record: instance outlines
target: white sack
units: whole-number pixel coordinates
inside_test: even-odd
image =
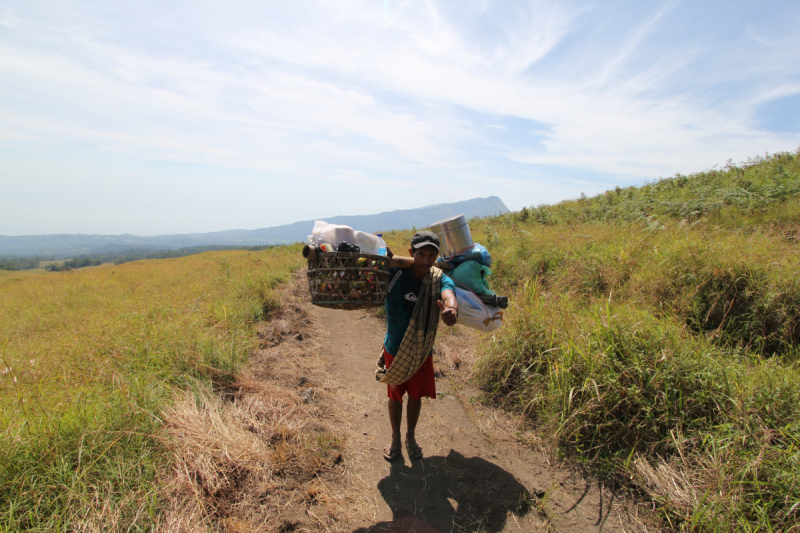
[[[479,330],[485,332],[490,332],[498,328],[502,325],[502,319],[503,311],[499,308],[488,306],[472,291],[461,289],[457,287],[455,291],[458,304],[458,309],[457,324]]]
[[[351,227],[343,225],[336,225],[317,220],[312,231],[312,235],[308,235],[308,239],[311,244],[318,246],[325,243],[330,243],[335,251],[342,242],[346,242],[352,245],[358,245],[358,240],[354,231]]]
[[[377,236],[372,234],[360,231],[355,231],[356,234],[361,253],[368,254],[377,255],[379,250],[379,241]]]

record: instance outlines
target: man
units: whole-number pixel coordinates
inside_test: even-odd
[[[384,449],[384,459],[394,461],[401,456],[402,443],[400,433],[404,394],[408,395],[406,414],[407,425],[406,446],[410,458],[422,458],[422,450],[415,438],[415,430],[420,414],[422,397],[436,398],[434,370],[431,354],[439,318],[448,326],[455,325],[458,314],[454,282],[434,266],[439,254],[439,239],[433,232],[421,231],[412,236],[409,252],[414,260],[412,268],[402,269],[390,268],[390,286],[386,301],[387,331],[381,356],[378,361],[380,375],[385,368],[385,375],[381,381],[387,384],[389,400],[388,407],[392,433],[391,445]]]

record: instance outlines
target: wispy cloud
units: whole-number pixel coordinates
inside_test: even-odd
[[[597,82],[597,87],[601,88],[614,81],[618,81],[621,76],[628,77],[630,72],[623,69],[624,63],[634,54],[640,52],[640,48],[643,42],[654,33],[659,23],[663,20],[664,16],[677,7],[682,2],[679,0],[668,0],[631,31],[621,44],[620,48],[604,65]]]
[[[764,105],[775,106],[800,91],[800,47],[784,44],[797,38],[791,22],[800,22],[800,7],[787,1],[765,11],[742,1],[734,9],[674,1],[612,5],[549,1],[488,2],[410,1],[357,1],[321,3],[299,0],[288,3],[161,3],[150,6],[9,2],[0,12],[0,175],[7,193],[0,201],[0,234],[70,231],[155,233],[266,226],[308,218],[382,211],[497,194],[513,209],[682,172],[689,172],[768,151],[795,150],[800,142],[800,133],[784,125],[768,130],[759,116]],[[47,190],[68,191],[58,196],[41,193]]]

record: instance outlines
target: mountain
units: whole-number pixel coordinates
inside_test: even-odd
[[[247,246],[271,244],[286,244],[306,240],[314,224],[314,219],[284,225],[252,230],[230,230],[213,232],[140,237],[129,234],[111,235],[61,234],[56,235],[0,236],[0,255],[28,255],[51,256],[63,258],[92,253],[122,252],[128,250],[165,250],[208,245]],[[468,218],[488,216],[510,212],[500,198],[493,196],[453,203],[439,204],[413,209],[391,211],[372,215],[340,216],[325,218],[326,222],[351,226],[355,229],[372,232],[428,227],[433,222],[464,213]]]

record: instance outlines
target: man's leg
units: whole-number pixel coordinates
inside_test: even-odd
[[[421,410],[422,400],[420,399],[414,399],[409,396],[407,400],[407,435],[406,437],[408,445],[410,449],[409,453],[418,448],[415,437],[415,431]]]
[[[388,451],[390,455],[396,450],[400,450],[402,446],[401,433],[401,424],[403,403],[389,397],[388,404],[389,417],[392,431],[392,441]]]

